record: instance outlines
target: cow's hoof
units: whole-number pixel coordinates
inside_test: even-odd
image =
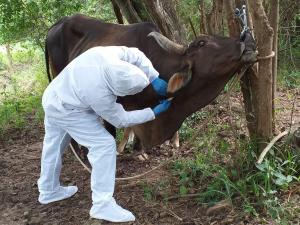
[[[137,156],[138,160],[143,161],[145,161],[149,159],[149,158],[148,154],[144,153],[141,154]]]
[[[180,146],[179,142],[175,142],[173,145],[173,147],[177,149],[177,148],[181,147]]]

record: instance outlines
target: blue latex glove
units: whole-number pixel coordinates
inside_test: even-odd
[[[166,96],[167,94],[167,86],[168,86],[167,82],[163,80],[158,77],[151,82],[151,83],[153,87],[157,94],[161,95],[162,96]]]
[[[161,100],[160,103],[161,104],[159,104],[152,109],[155,115],[156,116],[157,116],[161,113],[166,111],[169,107],[171,103],[171,101],[167,100]]]

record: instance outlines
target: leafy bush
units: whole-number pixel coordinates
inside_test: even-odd
[[[18,43],[18,44],[14,46],[12,54],[13,62],[16,64],[34,63],[34,60],[38,60],[36,58],[41,56],[41,54],[39,54],[39,50],[29,44],[30,43],[24,42],[26,43]]]
[[[29,62],[31,59],[33,65],[28,65],[20,64],[20,66],[15,68],[14,73],[9,75],[11,79],[4,90],[0,94],[0,132],[3,136],[6,131],[12,128],[21,128],[30,123],[28,120],[28,115],[33,116],[37,121],[41,121],[43,118],[43,110],[41,106],[41,98],[43,91],[47,84],[47,79],[45,73],[44,62],[36,59],[40,59],[41,53],[34,49],[32,50],[26,49],[22,53],[16,52],[16,55],[20,56],[20,62]]]
[[[3,55],[0,51],[0,72],[2,70],[6,70],[7,68],[7,64],[6,59],[4,55],[4,53]]]
[[[216,156],[211,154],[205,154],[202,152],[196,152],[195,159],[185,160],[179,160],[174,163],[173,168],[173,174],[178,180],[179,187],[178,191],[180,195],[188,194],[191,189],[201,189],[198,195],[198,199],[202,204],[205,203],[210,205],[225,199],[236,202],[240,205],[242,199],[242,204],[246,212],[256,215],[259,213],[259,209],[267,209],[267,213],[274,219],[279,221],[285,217],[285,210],[279,205],[281,204],[276,194],[282,190],[286,189],[290,186],[292,182],[300,182],[300,154],[292,146],[284,144],[276,146],[281,149],[275,155],[275,150],[271,152],[261,165],[253,164],[257,160],[254,151],[253,153],[251,143],[243,143],[244,149],[239,158],[235,159],[238,163],[224,165],[215,161]]]
[[[290,70],[282,68],[279,71],[279,82],[281,85],[282,86],[287,88],[290,89],[296,88],[300,86],[300,71],[294,70]]]

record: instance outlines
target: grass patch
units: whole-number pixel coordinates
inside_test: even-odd
[[[213,205],[222,200],[230,200],[236,206],[242,206],[244,212],[257,216],[260,214],[266,214],[271,218],[281,224],[285,221],[289,221],[292,217],[293,213],[287,213],[288,209],[279,197],[281,193],[290,189],[293,184],[300,182],[300,153],[292,144],[286,143],[277,143],[269,153],[261,165],[256,164],[257,156],[254,148],[255,144],[248,141],[250,140],[239,140],[238,145],[238,150],[233,151],[233,146],[228,141],[218,137],[218,131],[230,128],[225,125],[210,124],[207,129],[206,134],[199,137],[194,146],[197,150],[192,159],[182,159],[175,162],[172,167],[173,177],[178,186],[177,191],[178,195],[184,195],[192,193],[198,193],[198,201],[202,204]]]
[[[236,141],[231,140],[233,133],[229,124],[215,121],[209,123],[205,129],[199,135],[193,144],[194,153],[187,158],[182,158],[174,162],[170,167],[171,176],[162,178],[159,182],[152,184],[144,184],[142,187],[144,191],[144,198],[148,201],[159,201],[160,199],[167,202],[169,198],[179,196],[184,197],[191,194],[196,196],[197,202],[201,205],[213,206],[223,200],[227,200],[245,213],[255,217],[269,219],[279,224],[291,224],[290,221],[299,221],[299,210],[298,201],[292,201],[286,202],[286,193],[290,193],[294,188],[300,184],[300,152],[289,142],[279,142],[273,147],[260,165],[255,163],[258,157],[256,149],[257,143],[251,143],[247,137],[241,139],[235,137]],[[208,116],[208,112],[197,112],[186,120],[180,130],[181,138],[187,140],[194,135],[194,127]],[[232,134],[225,137],[219,133],[226,133]]]
[[[295,69],[291,69],[282,67],[282,68],[279,69],[278,74],[279,72],[278,79],[279,86],[285,89],[290,89],[299,88],[300,86],[300,71]]]

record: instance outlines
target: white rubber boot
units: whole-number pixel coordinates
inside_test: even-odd
[[[74,195],[78,190],[77,186],[68,186],[66,187],[60,186],[57,191],[50,193],[40,193],[38,201],[42,204],[47,204],[53,202],[62,200],[70,197]]]
[[[130,222],[135,221],[135,216],[129,211],[123,208],[117,204],[113,198],[112,199],[112,200],[101,205],[93,205],[90,211],[90,215],[92,218],[101,219],[112,222]]]

